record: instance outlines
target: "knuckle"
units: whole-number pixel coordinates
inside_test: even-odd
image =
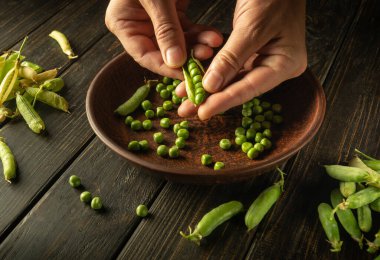
[[[176,35],[178,30],[177,29],[174,23],[170,21],[162,21],[155,26],[155,31],[156,39],[159,41],[166,41],[170,40],[173,36],[174,35]]]
[[[217,60],[220,66],[224,68],[231,69],[235,72],[239,71],[242,65],[240,64],[239,59],[234,53],[228,50],[221,50],[218,55],[218,60]]]

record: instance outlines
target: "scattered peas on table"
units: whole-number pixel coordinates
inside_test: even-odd
[[[70,176],[69,180],[69,184],[74,188],[80,187],[81,185],[81,181],[79,177],[75,175],[71,175],[73,176]]]
[[[140,204],[136,209],[136,215],[143,218],[147,216],[149,212],[148,208],[146,208],[148,207],[142,204]]]

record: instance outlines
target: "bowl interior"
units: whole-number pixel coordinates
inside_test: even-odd
[[[152,130],[134,132],[124,124],[124,119],[114,114],[115,108],[131,96],[139,86],[143,85],[144,79],[157,79],[158,76],[141,67],[125,53],[115,58],[102,69],[93,81],[89,89],[86,102],[87,114],[91,125],[95,132],[104,143],[120,155],[134,163],[145,167],[156,173],[173,180],[205,183],[226,182],[242,180],[272,169],[302,148],[316,133],[322,122],[325,110],[325,99],[322,87],[309,70],[297,78],[285,82],[265,95],[265,99],[273,103],[280,103],[283,108],[284,123],[273,128],[272,149],[261,155],[258,159],[251,160],[235,144],[230,151],[223,151],[219,146],[219,141],[225,137],[233,141],[235,137],[234,132],[236,128],[241,125],[241,107],[235,108],[206,122],[202,122],[195,117],[191,118],[179,118],[175,109],[166,113],[171,120],[172,124],[185,120],[190,122],[190,136],[178,159],[162,158],[156,154],[157,145],[153,141],[153,133],[160,131],[165,135],[164,145],[173,146],[176,137],[171,127],[167,130],[159,127],[159,119],[154,118]],[[127,150],[128,143],[132,140],[144,140],[148,140],[151,149],[145,153],[132,153]],[[221,161],[225,163],[225,169],[221,171],[215,171],[210,167],[203,166],[200,162],[201,155],[205,153],[212,154],[214,162]],[[163,101],[153,87],[148,97],[152,102],[155,108],[162,105]],[[132,116],[142,121],[146,119],[140,107]]]

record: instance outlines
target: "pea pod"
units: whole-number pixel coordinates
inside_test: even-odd
[[[268,188],[263,191],[254,201],[251,205],[246,213],[245,218],[245,224],[249,231],[256,227],[260,223],[264,217],[272,207],[279,198],[283,190],[284,180],[284,174],[278,167],[277,169],[281,175],[281,180],[277,182]]]
[[[357,149],[355,149],[355,152],[359,155],[360,155],[367,159],[362,161],[370,168],[376,171],[380,171],[380,160],[376,159],[365,154]]]
[[[19,76],[22,78],[33,80],[34,80],[35,76],[36,78],[37,73],[36,71],[29,67],[23,66],[25,67],[21,67],[20,65],[19,72]]]
[[[375,237],[374,241],[370,242],[371,241],[367,241],[368,248],[367,251],[368,252],[372,254],[376,253],[379,250],[380,246],[380,229],[375,235]]]
[[[35,111],[33,107],[21,94],[17,93],[16,94],[16,102],[17,108],[19,112],[22,116],[31,130],[36,133],[38,134],[42,132],[45,128],[45,125],[43,121],[36,111]]]
[[[56,30],[54,30],[48,35],[57,41],[61,48],[63,52],[67,55],[69,59],[74,59],[78,58],[78,55],[75,55],[66,36],[62,33]]]
[[[214,229],[234,216],[239,213],[243,210],[243,206],[241,202],[237,201],[230,201],[219,206],[215,208],[203,216],[199,223],[197,225],[193,232],[189,226],[190,235],[185,235],[182,231],[180,232],[181,236],[199,245],[202,238],[203,238],[211,234]]]
[[[43,82],[40,86],[42,89],[54,92],[58,92],[59,91],[64,87],[64,82],[62,78],[52,78],[54,79],[49,79]]]
[[[359,157],[355,156],[349,161],[348,166],[359,168],[364,170],[371,174],[376,176],[378,173],[366,165]]]
[[[183,68],[183,73],[185,81],[185,86],[187,94],[188,99],[193,103],[195,103],[195,88],[193,83],[190,77],[190,76],[187,71]]]
[[[332,219],[331,217],[332,211],[333,211],[329,204],[324,203],[320,203],[318,207],[318,212],[320,221],[327,237],[329,242],[330,243],[332,248],[330,250],[333,252],[337,252],[341,251],[341,247],[344,241],[340,241],[340,237],[338,225],[334,217]]]
[[[355,193],[356,189],[356,183],[354,182],[340,182],[340,190],[341,194],[345,197],[347,197]]]
[[[2,82],[6,74],[13,68],[15,64],[17,59],[19,58],[20,61],[24,59],[24,55],[23,57],[21,54],[19,55],[20,52],[11,52],[13,53],[8,53],[2,56],[5,60],[1,70],[0,71],[0,82]]]
[[[356,220],[354,215],[350,209],[346,209],[348,210],[338,210],[336,213],[341,224],[348,234],[350,234],[351,238],[359,243],[360,248],[362,248],[363,244],[362,242],[363,238],[363,236],[358,224]],[[342,202],[344,198],[343,196],[338,189],[334,189],[331,193],[330,197],[332,206],[335,207],[340,203]]]
[[[59,95],[54,92],[43,90],[38,88],[28,87],[27,89],[26,87],[26,92],[31,96],[40,101],[46,104],[59,110],[61,110],[65,112],[68,112],[68,103],[63,97]]]
[[[11,180],[15,178],[16,176],[16,164],[14,156],[8,145],[7,145],[2,137],[0,137],[0,158],[2,162],[5,180],[11,183]]]
[[[380,175],[376,173],[371,173],[359,168],[347,166],[337,165],[325,165],[326,173],[327,171],[328,175],[340,181],[353,182],[365,182],[370,185],[377,187],[380,187]]]
[[[48,70],[37,74],[34,76],[33,81],[36,82],[41,83],[47,80],[52,79],[56,77],[58,73],[58,69],[55,68],[55,69]]]
[[[339,209],[343,210],[348,209],[356,209],[369,204],[379,198],[380,198],[380,189],[375,187],[368,187],[355,193],[351,195],[343,202],[337,205],[335,209],[334,208],[334,212]]]
[[[21,67],[28,67],[32,69],[37,73],[41,73],[43,70],[44,69],[40,66],[36,64],[29,61],[24,61],[21,63]]]
[[[138,88],[131,98],[130,98],[118,107],[115,111],[115,113],[117,113],[122,116],[126,116],[130,114],[136,110],[138,108],[142,101],[144,101],[148,95],[150,90],[150,88],[153,84],[157,82],[158,81],[147,81],[144,85]]]
[[[370,207],[367,205],[365,205],[357,209],[358,221],[359,226],[362,231],[364,232],[368,232],[371,230],[372,226],[372,216]]]
[[[377,199],[374,201],[370,203],[370,207],[373,211],[380,212],[380,198],[378,199]]]

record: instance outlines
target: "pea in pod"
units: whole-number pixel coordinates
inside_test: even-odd
[[[16,102],[17,108],[29,127],[32,131],[38,134],[42,132],[45,128],[45,125],[43,121],[36,111],[34,109],[32,105],[27,101],[25,97],[18,93],[16,93]]]
[[[355,149],[355,152],[359,155],[367,159],[363,160],[363,162],[370,168],[376,171],[380,171],[380,160],[374,158],[365,154],[357,149]]]
[[[31,96],[40,101],[46,104],[59,110],[61,110],[65,112],[68,112],[68,103],[65,98],[55,93],[55,92],[43,90],[38,88],[28,87],[27,89],[26,87],[26,92]]]
[[[338,210],[336,213],[340,222],[345,230],[349,233],[353,240],[357,241],[361,249],[363,246],[362,239],[363,241],[363,236],[358,224],[353,213],[350,209],[345,209],[347,210]],[[331,193],[330,197],[331,201],[333,207],[335,207],[340,203],[342,202],[344,198],[343,196],[338,189],[334,189]]]
[[[260,223],[264,217],[269,211],[278,199],[283,191],[284,181],[284,173],[278,168],[277,168],[281,176],[281,180],[275,183],[271,186],[264,190],[253,202],[247,211],[245,217],[245,224],[249,231],[256,227]]]
[[[347,197],[355,193],[356,191],[356,183],[354,182],[340,182],[340,186],[339,187],[341,194],[345,197]]]
[[[375,238],[374,241],[370,242],[372,241],[367,241],[368,248],[367,251],[368,252],[372,254],[376,253],[379,250],[380,246],[380,230],[375,234]]]
[[[330,244],[332,248],[330,250],[333,252],[340,252],[343,241],[340,241],[340,237],[338,225],[334,217],[330,218],[333,211],[329,204],[323,203],[321,203],[318,207],[318,212],[320,221]]]
[[[122,116],[126,116],[132,113],[133,112],[140,106],[141,102],[145,100],[149,93],[150,89],[150,87],[158,81],[155,81],[149,80],[142,86],[138,88],[131,98],[130,98],[118,107],[115,111],[115,113],[117,113]]]
[[[380,175],[376,173],[368,172],[365,170],[355,167],[346,166],[338,165],[325,165],[326,173],[327,171],[328,175],[340,181],[353,182],[365,182],[369,185],[380,188]]]
[[[238,201],[230,201],[219,206],[213,209],[202,217],[201,221],[197,225],[194,231],[189,227],[189,235],[184,234],[182,231],[180,232],[181,236],[199,245],[201,240],[205,237],[211,234],[214,229],[234,216],[239,213],[243,210],[243,204]]]
[[[0,158],[2,162],[3,167],[3,171],[5,179],[7,182],[11,183],[11,180],[15,178],[16,176],[16,163],[13,154],[8,145],[7,145],[2,137],[0,137]]]

